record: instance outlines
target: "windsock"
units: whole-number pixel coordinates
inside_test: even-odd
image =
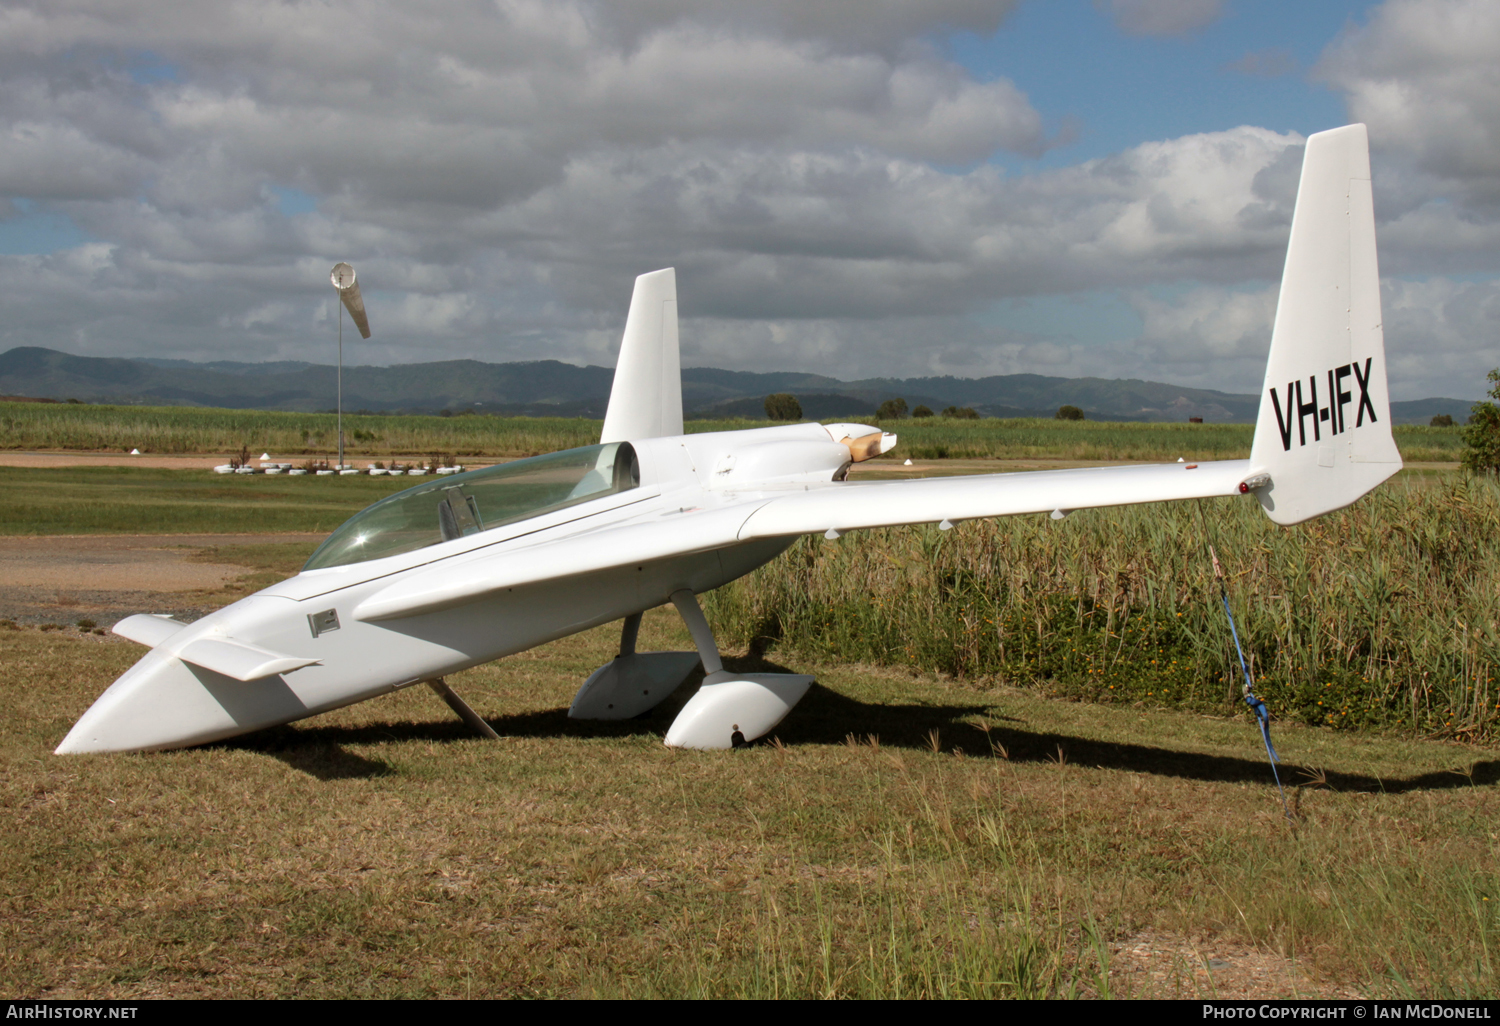
[[[346,262],[340,262],[332,268],[331,279],[334,286],[338,291],[341,300],[359,331],[362,338],[368,339],[371,334],[365,309],[354,269]]]

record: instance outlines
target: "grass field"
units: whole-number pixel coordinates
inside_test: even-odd
[[[608,725],[568,722],[564,709],[584,675],[614,652],[608,627],[451,678],[505,740],[476,740],[423,688],[226,744],[166,754],[57,758],[48,752],[103,686],[141,654],[139,646],[71,631],[0,630],[8,696],[0,708],[0,800],[10,841],[0,849],[0,989],[18,998],[667,996],[672,997],[1493,996],[1500,949],[1500,763],[1481,749],[1283,726],[1278,737],[1298,821],[1286,823],[1253,726],[1184,712],[1088,705],[860,664],[795,663],[821,680],[770,743],[731,753],[669,752],[659,738],[691,684],[648,719]],[[688,646],[677,620],[659,610],[646,617],[644,647]],[[241,550],[248,566],[280,557]],[[769,668],[745,656],[731,667]]]
[[[28,998],[666,996],[670,997],[1493,996],[1500,951],[1500,758],[1481,744],[1494,720],[1464,719],[1459,741],[1413,738],[1413,723],[1356,715],[1361,730],[1329,730],[1311,695],[1337,696],[1341,712],[1364,681],[1481,713],[1495,693],[1440,687],[1438,671],[1491,688],[1500,503],[1492,486],[1450,478],[1419,488],[1389,486],[1344,514],[1289,532],[1267,527],[1244,502],[1209,508],[1264,691],[1282,716],[1275,729],[1295,822],[1285,821],[1257,731],[1236,709],[1192,505],[1125,510],[850,535],[835,544],[812,541],[708,601],[733,669],[815,672],[820,682],[767,743],[730,753],[669,752],[659,741],[693,682],[647,718],[617,725],[569,722],[565,709],[586,674],[614,654],[615,628],[604,628],[455,676],[450,682],[505,738],[476,740],[423,688],[223,744],[174,753],[68,758],[49,754],[76,718],[143,649],[77,630],[0,629],[6,701],[0,704],[0,806],[11,841],[0,849],[0,990]],[[221,478],[196,472],[102,469],[0,471],[0,520],[11,533],[321,531],[404,483],[382,478]],[[236,543],[203,550],[199,558],[247,569],[221,602],[296,571],[312,545]],[[691,647],[674,614],[648,613],[642,648]]]
[[[156,408],[0,402],[0,448],[30,450],[130,451],[134,447],[153,454],[204,453],[231,455],[244,447],[257,454],[265,450],[279,456],[329,456],[337,450],[334,415],[170,407]],[[1152,460],[1245,458],[1254,432],[1250,425],[1209,425],[1021,420],[958,420],[936,417],[884,423],[883,427],[901,435],[901,445],[886,458],[1049,458],[1079,460]],[[345,415],[346,452],[364,457],[451,455],[524,456],[597,442],[601,422],[584,419],[470,416],[450,417]],[[1404,458],[1416,462],[1457,462],[1462,449],[1461,428],[1397,427],[1393,431]],[[766,425],[766,421],[690,421],[688,432],[731,430]]]
[[[142,649],[75,630],[0,629],[8,700],[0,708],[0,804],[12,841],[0,850],[0,989],[24,997],[698,996],[702,997],[1493,996],[1500,938],[1500,760],[1493,755],[1500,505],[1492,486],[1443,475],[1416,489],[1392,484],[1347,512],[1290,532],[1271,528],[1245,503],[1084,512],[1057,523],[1035,518],[849,535],[836,545],[814,540],[707,601],[734,668],[815,671],[821,682],[768,743],[735,753],[667,752],[659,740],[692,684],[647,719],[614,725],[575,724],[564,713],[575,689],[616,643],[609,627],[456,676],[451,682],[506,738],[477,741],[422,689],[208,748],[168,754],[61,759],[48,754],[73,721]],[[196,471],[0,469],[0,531],[21,534],[325,531],[406,482],[384,478],[222,478]],[[896,458],[1175,459],[1244,456],[1249,429],[1021,422],[906,423]],[[593,441],[597,422],[466,419],[349,418],[367,452],[524,454]],[[1201,553],[1206,528],[1217,540],[1262,692],[1272,702],[1295,822],[1285,821],[1254,726],[1236,712],[1229,648]],[[220,411],[171,411],[204,418],[160,422],[161,451],[297,450],[283,415],[225,426]],[[202,560],[245,566],[245,579],[204,601],[227,601],[296,571],[311,546],[239,544],[204,550]],[[1399,429],[1406,459],[1454,460],[1457,432]],[[643,647],[688,648],[680,623],[661,609],[647,616]],[[112,429],[82,417],[72,438],[83,449],[142,421],[124,416]],[[4,446],[69,447],[26,432],[7,420]]]
[[[252,475],[216,475],[197,471],[104,467],[53,469],[0,467],[0,533],[14,535],[120,533],[124,534],[329,532],[362,508],[413,483],[408,479],[359,475],[316,478]]]

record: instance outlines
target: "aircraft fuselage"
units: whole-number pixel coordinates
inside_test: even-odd
[[[827,486],[848,462],[848,451],[816,423],[785,427],[645,440],[634,445],[641,466],[639,486],[577,505],[401,554],[302,573],[184,626],[155,647],[103,694],[58,748],[59,753],[165,749],[200,744],[317,714],[485,663],[667,603],[684,588],[698,595],[747,574],[785,550],[795,537],[759,538],[515,586],[427,611],[371,618],[369,604],[420,575],[429,581],[501,570],[519,553],[532,554],[566,538],[572,551],[589,546],[592,531],[624,524],[690,521],[732,500],[742,503],[747,485],[767,485],[777,491]],[[251,680],[237,679],[183,657],[194,645],[215,639],[315,663]],[[784,457],[790,447],[793,471],[770,482],[751,479],[758,455]],[[767,465],[785,470],[786,459],[773,459]]]

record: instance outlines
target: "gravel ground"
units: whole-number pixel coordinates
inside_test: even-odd
[[[221,603],[205,604],[202,593],[218,591],[248,572],[242,566],[191,561],[195,553],[212,546],[254,543],[293,543],[319,540],[323,535],[297,534],[208,534],[200,535],[117,535],[0,537],[0,617],[23,623],[74,623],[86,617],[105,627],[124,616],[140,612],[159,612],[194,618]]]

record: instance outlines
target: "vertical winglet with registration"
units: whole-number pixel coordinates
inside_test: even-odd
[[[1347,506],[1401,469],[1401,459],[1391,435],[1367,133],[1362,123],[1312,135],[1307,143],[1251,456],[1252,473],[1269,475],[1270,483],[1257,489],[1257,495],[1269,518],[1282,525],[1293,524]]]

